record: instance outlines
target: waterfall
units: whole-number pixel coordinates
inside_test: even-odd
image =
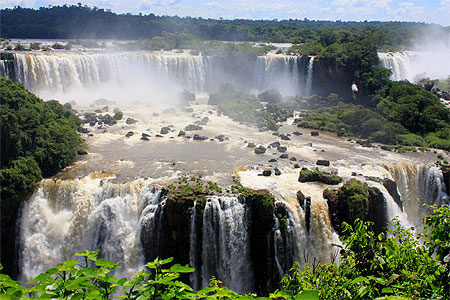
[[[7,65],[8,61],[4,60],[0,62],[0,75],[16,80],[24,84],[26,88],[44,98],[57,98],[71,100],[81,94],[85,98],[89,96],[99,98],[120,98],[127,99],[140,97],[142,101],[152,96],[163,97],[169,90],[180,91],[184,89],[194,92],[215,92],[222,82],[232,82],[240,88],[261,91],[276,88],[285,96],[307,95],[311,93],[314,57],[309,57],[308,64],[302,57],[270,54],[256,58],[244,56],[235,57],[221,56],[196,56],[184,53],[112,52],[25,52],[27,53],[12,53],[11,65]]]
[[[256,61],[254,76],[255,87],[260,90],[273,89],[278,89],[283,95],[294,96],[302,94],[301,89],[302,80],[304,77],[304,73],[299,71],[300,63],[300,58],[296,56],[280,55],[268,55],[264,56],[259,56]]]
[[[307,72],[306,86],[304,94],[304,96],[311,96],[312,87],[313,71],[314,60],[315,58],[316,57],[312,56],[308,58],[310,59],[309,60]]]
[[[190,261],[189,261],[191,268],[192,266],[195,270],[190,276],[190,280],[191,286],[194,290],[198,290],[202,287],[199,286],[198,277],[199,277],[198,272],[199,274],[198,265],[199,265],[197,261],[197,236],[196,225],[197,211],[196,204],[194,201],[194,205],[191,218],[190,239],[190,251],[189,249]]]
[[[426,52],[407,51],[403,52],[398,52],[378,53],[380,60],[382,66],[391,70],[393,73],[391,78],[394,80],[407,80],[411,82],[417,82],[424,78],[437,79],[447,78],[450,74],[450,52]]]
[[[205,91],[208,66],[204,66],[208,61],[204,57],[185,54],[159,54],[140,52],[88,53],[79,52],[59,53],[14,53],[16,80],[24,84],[27,89],[42,96],[48,95],[48,97],[86,90],[90,93],[99,93],[99,97],[112,94],[123,89],[128,90],[128,95],[121,95],[128,98],[133,96],[132,90],[141,91],[147,98],[151,95],[150,90],[154,94],[162,88],[176,87],[179,91],[183,88],[194,92]],[[8,73],[3,66],[2,73]]]
[[[332,243],[339,243],[337,235],[332,228],[328,210],[328,206],[323,197],[318,195],[321,191],[320,187],[317,187],[319,192],[315,195],[311,202],[311,215],[309,225],[309,231],[307,230],[305,214],[305,209],[301,207],[296,199],[285,199],[281,201],[286,207],[288,214],[287,224],[284,239],[279,229],[279,223],[275,228],[275,237],[276,243],[275,247],[277,267],[285,273],[289,271],[295,261],[299,262],[300,266],[304,268],[307,262],[310,266],[315,263],[319,262],[323,263],[332,261],[334,253]]]
[[[428,214],[432,211],[422,205],[424,204],[431,205],[435,204],[440,205],[449,201],[441,171],[438,167],[420,164],[405,163],[385,164],[385,168],[396,183],[403,204],[403,208],[407,216],[408,222],[412,225],[420,228],[422,224],[423,213]]]
[[[246,293],[252,291],[253,287],[253,278],[250,254],[250,244],[248,230],[248,210],[245,204],[240,201],[237,197],[226,197],[210,196],[204,211],[203,221],[202,260],[202,285],[206,286],[212,276],[226,283],[229,288],[235,291]]]
[[[144,261],[140,235],[141,214],[155,207],[161,194],[141,179],[124,184],[112,184],[107,175],[100,173],[94,173],[89,176],[80,179],[68,180],[59,180],[47,179],[43,181],[40,188],[25,204],[22,212],[20,234],[21,239],[20,268],[22,279],[27,281],[49,268],[53,267],[65,260],[73,258],[75,253],[83,251],[100,249],[100,256],[125,266],[120,272],[126,272],[120,276],[130,275],[143,267]]]

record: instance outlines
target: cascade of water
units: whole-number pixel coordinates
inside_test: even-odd
[[[327,204],[320,194],[321,194],[320,188],[311,202],[311,215],[309,223],[309,231],[307,230],[305,214],[305,210],[301,207],[296,199],[288,200],[290,199],[282,200],[286,207],[288,212],[288,218],[285,233],[285,240],[275,231],[276,245],[275,247],[277,255],[276,259],[284,273],[288,272],[293,263],[297,261],[302,268],[308,263],[311,265],[320,261],[321,263],[330,262],[333,258],[334,250],[331,243],[338,243],[338,237],[334,232],[330,221]]]
[[[307,71],[306,86],[304,94],[304,96],[311,96],[312,86],[313,73],[314,61],[315,57],[313,56],[312,55],[309,59],[308,67]]]
[[[430,213],[429,209],[423,207],[422,203],[431,205],[435,204],[439,205],[444,203],[448,203],[449,199],[446,193],[445,185],[443,180],[441,171],[437,167],[420,164],[404,163],[397,164],[385,164],[385,168],[396,183],[400,194],[408,221],[413,225],[420,228],[422,224],[423,213]]]
[[[299,60],[296,56],[278,55],[267,55],[265,56],[261,56],[257,58],[254,70],[254,79],[255,85],[259,90],[270,89],[277,89],[284,95],[295,96],[301,94],[300,87],[300,82],[304,75],[299,72]]]
[[[245,204],[235,197],[226,197],[210,196],[206,205],[203,217],[202,262],[202,285],[206,286],[212,275],[226,283],[229,288],[236,291],[246,293],[252,291],[253,287],[253,279],[250,255],[250,244],[248,230],[248,210]]]
[[[138,180],[123,184],[112,184],[102,175],[94,174],[84,178],[64,181],[48,179],[44,180],[38,191],[25,203],[21,218],[21,234],[20,270],[23,280],[29,280],[49,268],[67,259],[73,258],[74,254],[87,249],[91,250],[100,249],[100,256],[126,266],[118,271],[120,276],[129,275],[139,270],[144,264],[143,250],[140,240],[140,232],[141,214],[149,219],[149,212],[158,204],[160,193],[146,184],[144,180]]]
[[[400,52],[378,53],[380,60],[382,66],[386,68],[391,69],[393,73],[391,78],[394,80],[407,80],[411,82],[417,82],[424,78],[438,79],[447,78],[450,74],[450,52],[424,52],[406,51],[404,52]]]
[[[151,84],[155,80],[165,79],[181,83],[184,88],[197,92],[205,89],[206,75],[205,59],[201,56],[195,56],[184,54],[155,54],[139,52],[132,52],[128,53],[66,53],[36,54],[15,54],[17,79],[33,92],[48,90],[56,92],[64,92],[82,87],[97,87],[102,84],[107,83],[123,85],[132,80],[136,80],[142,77],[147,78],[147,84]]]
[[[198,280],[198,272],[197,267],[198,269],[197,254],[197,240],[196,223],[197,211],[196,204],[194,201],[194,205],[191,218],[190,243],[190,260],[189,262],[191,267],[192,267],[197,270],[195,271],[190,275],[190,279],[191,287],[195,290],[199,290],[200,288]]]

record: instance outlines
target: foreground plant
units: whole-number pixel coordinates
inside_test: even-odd
[[[110,261],[97,257],[99,251],[87,251],[77,254],[79,260],[69,260],[41,274],[26,284],[34,286],[28,288],[13,280],[8,275],[0,274],[0,300],[21,299],[69,299],[73,300],[108,299],[118,297],[131,300],[152,299],[274,299],[303,300],[338,299],[416,300],[425,299],[449,299],[450,253],[450,210],[447,204],[438,208],[434,206],[434,213],[424,219],[424,232],[421,243],[413,234],[412,229],[404,229],[397,218],[393,220],[392,229],[387,235],[383,234],[376,235],[369,229],[371,224],[357,219],[353,226],[343,223],[343,233],[341,238],[344,246],[340,246],[340,265],[331,263],[311,266],[306,265],[303,271],[297,262],[288,274],[283,277],[280,289],[270,294],[270,298],[258,297],[254,294],[242,295],[223,286],[219,280],[212,278],[208,286],[195,293],[191,287],[179,280],[182,273],[190,273],[195,270],[191,267],[172,264],[173,258],[155,260],[146,264],[144,269],[137,273],[133,279],[116,278],[113,274],[120,266]]]

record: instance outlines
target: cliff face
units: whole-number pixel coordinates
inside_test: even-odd
[[[336,61],[327,59],[317,59],[314,65],[314,69],[312,83],[312,94],[316,94],[325,97],[332,93],[336,93],[343,99],[347,100],[352,99],[352,91],[353,77],[351,73],[347,70],[338,66]]]
[[[195,278],[194,282],[205,282],[201,272],[215,264],[220,264],[221,257],[212,257],[203,251],[209,248],[202,244],[213,238],[221,240],[227,235],[222,231],[226,229],[224,221],[227,217],[226,209],[233,209],[226,203],[227,199],[221,200],[221,207],[215,206],[213,213],[209,204],[209,214],[205,214],[206,204],[210,201],[218,201],[210,199],[201,193],[190,193],[189,189],[183,187],[183,189],[165,190],[157,207],[154,211],[148,213],[153,215],[141,224],[141,240],[146,261],[150,261],[158,257],[174,257],[174,261],[181,264],[193,264],[197,271],[193,274]],[[255,191],[246,189],[238,198],[245,211],[244,215],[249,217],[244,221],[244,228],[238,229],[246,231],[245,235],[249,237],[249,262],[247,262],[251,267],[251,272],[254,276],[254,291],[266,295],[275,288],[280,278],[276,276],[274,257],[274,239],[273,234],[274,220],[273,216],[274,210],[274,197],[266,190]],[[189,283],[189,276],[184,276],[182,280]],[[212,230],[214,236],[203,236]],[[221,245],[219,241],[215,240],[209,242]],[[216,249],[219,256],[224,249]],[[231,240],[225,242],[233,244],[238,242]],[[208,260],[218,260],[214,263]],[[219,278],[221,274],[214,274]],[[203,231],[208,228],[207,232]]]
[[[335,230],[340,234],[342,233],[341,228],[342,221],[352,225],[356,219],[360,219],[364,221],[370,221],[374,223],[373,229],[376,234],[386,231],[388,222],[386,214],[386,205],[384,197],[382,193],[379,189],[372,187],[353,178],[337,190],[324,190],[323,197],[327,200],[328,204],[331,222]]]

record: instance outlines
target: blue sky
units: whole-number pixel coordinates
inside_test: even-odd
[[[389,20],[414,21],[439,24],[450,27],[450,0],[327,0],[233,0],[229,1],[221,0],[83,0],[72,1],[68,0],[1,0],[0,8],[17,6],[37,8],[43,6],[81,3],[85,5],[107,8],[117,13],[147,14],[189,16],[196,17],[233,19],[237,18],[256,19],[302,19],[307,18],[313,20],[353,20],[357,21],[370,20]]]

